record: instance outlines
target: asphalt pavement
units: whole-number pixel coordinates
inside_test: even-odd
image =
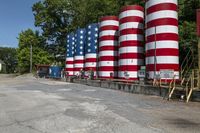
[[[180,101],[168,101],[164,100],[160,97],[131,94],[119,91],[89,86],[42,79],[37,79],[29,75],[19,76],[17,77],[5,75],[0,75],[0,133],[200,133],[200,103],[193,103],[191,102],[187,104]]]

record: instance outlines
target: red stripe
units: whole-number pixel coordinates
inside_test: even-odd
[[[123,77],[118,77],[121,79],[128,80],[126,81],[134,80],[134,81],[139,79],[137,78],[131,78],[131,77],[127,79]]]
[[[116,40],[117,41],[118,40],[118,36],[113,36],[109,35],[111,36],[103,36],[98,39],[101,41],[112,40]]]
[[[101,56],[100,58],[99,56],[99,61],[118,61],[118,57],[114,56]]]
[[[100,31],[109,30],[118,30],[119,28],[119,26],[108,25],[110,26],[106,26],[100,27]]]
[[[179,64],[156,64],[156,71],[160,71],[162,69],[171,69],[175,71],[179,71]],[[147,66],[146,64],[147,71],[154,71],[155,66],[153,65],[155,64],[148,64]]]
[[[101,46],[99,49],[99,51],[118,51],[118,46]]]
[[[105,66],[103,67],[99,67],[99,71],[107,71],[105,72],[110,71],[118,71],[118,67],[116,66]]]
[[[117,16],[105,16],[101,18],[100,19],[101,23],[103,21],[110,20],[114,20],[118,21],[119,20]]]
[[[159,18],[161,19],[156,19],[151,21],[147,23],[147,28],[155,27],[156,26],[167,25],[171,25],[178,26],[178,20],[173,18]]]
[[[80,67],[78,68],[74,68],[74,71],[80,71],[82,68],[84,71],[84,68]]]
[[[162,4],[157,4],[148,8],[147,10],[147,14],[149,14],[159,11],[166,10],[170,10],[177,11],[177,7],[178,8],[176,4],[172,3],[160,3]]]
[[[95,58],[86,58],[85,61],[85,63],[90,62],[97,62],[97,59]]]
[[[119,55],[119,59],[144,59],[144,54],[140,53],[124,53]]]
[[[139,10],[143,12],[144,12],[144,8],[142,6],[136,5],[127,5],[129,6],[125,6],[121,8],[121,12],[122,12],[130,10]]]
[[[116,79],[117,77],[104,76],[99,76],[99,78],[106,79]]]
[[[178,49],[168,48],[164,48],[160,49],[156,49],[156,55],[159,56],[179,56],[179,50]],[[152,50],[148,50],[146,54],[147,57],[154,56],[155,56],[155,51],[153,48]]]
[[[120,24],[126,23],[129,22],[135,22],[144,23],[144,18],[136,16],[127,16],[129,17],[125,17],[121,18],[119,22],[120,22]]]
[[[85,67],[85,71],[87,71],[91,70],[96,71],[97,70],[96,67]]]
[[[120,35],[134,34],[143,34],[143,30],[141,29],[136,28],[132,28],[130,29],[125,29],[120,31]]]
[[[73,68],[65,68],[65,71],[73,71],[75,69]]]
[[[178,41],[179,41],[179,37],[178,34],[172,33],[163,33],[161,34],[156,34],[156,37],[155,35],[151,35],[147,37],[147,42],[146,43],[157,41],[169,40]]]
[[[125,66],[120,66],[118,70],[119,71],[136,71],[140,70],[140,67],[142,66],[136,65],[127,65]]]
[[[73,64],[75,62],[73,61],[66,61],[66,64]]]
[[[120,49],[121,47],[134,46],[139,46],[143,47],[143,42],[141,41],[124,41],[120,43]]]
[[[76,60],[75,59],[74,64],[83,64],[84,62],[84,60]]]

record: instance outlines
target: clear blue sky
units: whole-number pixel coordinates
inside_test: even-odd
[[[0,0],[0,46],[7,47],[16,47],[18,46],[18,42],[17,38],[19,33],[23,30],[26,30],[27,28],[36,29],[34,25],[34,17],[32,12],[32,8],[31,8],[33,4],[41,0]]]

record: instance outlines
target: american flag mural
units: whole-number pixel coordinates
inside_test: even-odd
[[[147,25],[146,32],[146,65],[148,73],[149,78],[152,79],[158,74],[159,74],[160,69],[161,70],[169,69],[174,71],[174,75],[178,75],[176,77],[177,80],[179,77],[179,47],[178,43],[179,39],[178,30],[178,21],[177,4],[177,0],[149,0],[147,1],[146,2],[146,14],[147,12],[146,21],[146,27]]]
[[[97,66],[97,55],[98,49],[97,51],[98,43],[98,36],[99,28],[99,24],[95,23],[93,24],[91,24],[87,26],[86,31],[86,37],[85,54],[85,76],[88,77],[88,73],[86,73],[90,70],[94,71],[94,76],[96,76]]]
[[[138,80],[138,71],[140,70],[140,66],[144,65],[144,44],[143,46],[144,38],[143,34],[144,26],[144,8],[140,6],[136,5],[132,5],[130,6],[126,6],[121,9],[121,12],[119,16],[120,23],[119,32],[120,30],[119,44],[120,42],[119,55],[119,70],[118,74],[119,78],[123,79],[134,80]]]
[[[84,29],[79,29],[76,31],[75,40],[75,46],[74,61],[74,73],[75,75],[79,75],[79,73],[81,69],[84,70],[84,57],[85,59],[84,54],[85,54],[84,52],[85,42],[86,34],[86,30]]]
[[[100,25],[99,42],[99,65],[98,63],[99,71],[99,77],[102,78],[117,78],[118,60],[118,34],[119,22],[118,17],[114,16],[107,16],[102,18],[101,19]]]
[[[67,45],[66,50],[67,48],[66,57],[66,68],[65,70],[67,75],[65,76],[73,76],[74,74],[74,53],[75,41],[75,37],[74,33],[70,33],[67,37]]]

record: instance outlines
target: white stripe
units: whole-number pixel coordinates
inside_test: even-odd
[[[74,68],[83,68],[84,66],[84,64],[76,63],[78,64],[74,64]]]
[[[108,40],[110,41],[103,41],[99,42],[99,46],[101,47],[102,46],[118,46],[118,41],[112,41]]]
[[[138,72],[136,71],[125,71],[127,72],[129,76],[127,77],[132,78],[138,78]],[[118,71],[118,77],[123,78],[125,78],[124,71]]]
[[[146,6],[145,4],[146,9],[150,7],[158,4],[167,3],[173,3],[177,5],[177,0],[148,0],[150,1],[146,2]]]
[[[156,44],[156,49],[169,48],[179,49],[178,41],[157,41]],[[146,51],[149,50],[155,49],[155,42],[152,42],[148,43],[145,45],[146,49]]]
[[[156,32],[156,34],[167,33],[173,33],[178,34],[178,27],[176,26],[168,25],[164,25],[162,26],[157,26],[156,28],[154,27],[150,28],[146,30],[146,37],[152,35],[154,35]]]
[[[88,67],[96,67],[97,65],[97,63],[95,62],[89,62],[85,63],[85,68]]]
[[[84,56],[75,56],[74,58],[75,62],[77,60],[84,60]]]
[[[66,68],[74,68],[74,65],[72,64],[68,64],[67,63]]]
[[[90,58],[97,58],[97,53],[94,54],[92,53],[88,54],[85,54],[85,59]]]
[[[99,52],[99,57],[104,56],[118,56],[118,51],[103,51]]]
[[[120,31],[126,29],[132,29],[130,28],[138,29],[136,28],[140,29],[144,29],[144,27],[143,23],[135,22],[126,22],[128,23],[124,23],[120,25],[119,30]]]
[[[144,36],[139,34],[129,34],[127,35],[123,35],[119,37],[119,42],[128,41],[134,40],[135,41],[144,41]]]
[[[139,17],[144,18],[144,12],[143,12],[139,10],[126,10],[128,11],[121,12],[119,16],[119,19],[121,19],[125,17],[131,17],[129,16],[134,17]]]
[[[67,71],[69,75],[74,75],[74,72],[72,71]]]
[[[70,57],[66,58],[66,61],[74,61],[74,58],[73,57]]]
[[[144,48],[143,47],[131,46],[126,46],[128,47],[123,47],[119,48],[119,54],[128,53],[144,53]]]
[[[118,60],[119,66],[132,65],[144,65],[144,60],[142,59],[121,59],[119,61]]]
[[[179,57],[177,56],[157,56],[156,59],[156,61],[157,59],[156,64],[179,64]],[[155,63],[154,60],[154,56],[150,57],[146,57],[146,64],[154,64]]]
[[[107,21],[103,21],[100,23],[100,27],[107,26],[119,26],[119,21],[113,20],[105,20]]]
[[[115,74],[112,76],[117,77],[118,76],[117,71],[109,71],[111,72],[103,71],[99,71],[98,74],[100,76],[106,77],[110,77],[110,73],[111,73]]]
[[[105,31],[101,31],[99,34],[99,37],[106,36],[110,36],[108,35],[113,36],[118,36],[118,31],[114,30],[103,30]]]
[[[108,66],[114,66],[112,67],[117,66],[118,66],[118,62],[116,61],[99,61],[98,65],[99,67]]]
[[[147,72],[149,76],[148,79],[154,79],[154,71],[151,71]],[[174,75],[176,75],[175,79],[179,79],[179,73],[180,72],[176,71],[175,70]],[[155,72],[158,74],[161,72],[157,71]],[[174,79],[172,78],[167,78],[170,79]]]
[[[146,23],[147,23],[153,20],[165,18],[171,18],[178,19],[178,15],[176,11],[168,10],[162,10],[164,11],[159,11],[152,13],[148,15],[147,15],[146,19]]]

